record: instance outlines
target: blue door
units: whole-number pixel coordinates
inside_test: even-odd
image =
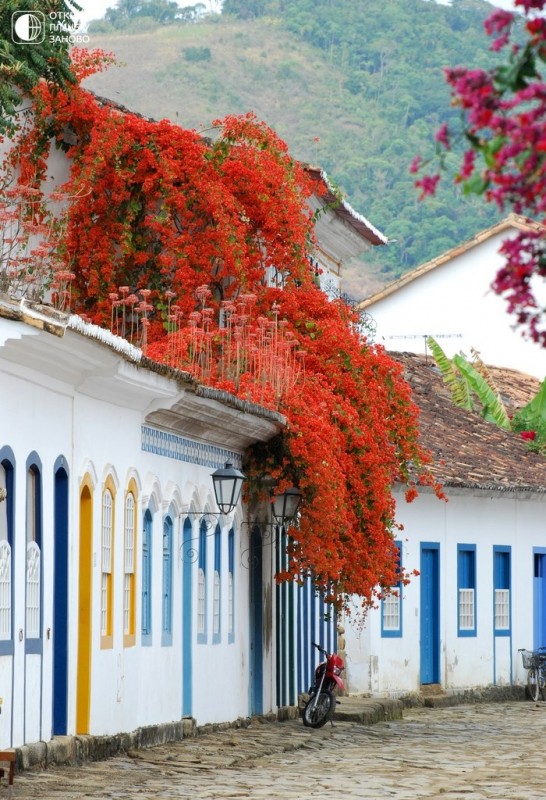
[[[52,729],[53,735],[67,735],[68,667],[68,490],[68,476],[64,466],[57,466],[54,477],[54,587],[53,620],[53,720]],[[65,460],[59,459],[63,464]]]
[[[183,534],[183,611],[182,615],[183,625],[183,634],[182,638],[183,646],[183,677],[182,696],[183,702],[182,717],[192,717],[192,597],[192,528],[190,520],[186,519],[184,523]]]
[[[534,564],[533,595],[533,605],[534,649],[546,646],[546,548],[534,548],[533,552]]]
[[[250,709],[250,715],[261,715],[263,711],[263,584],[262,571],[263,567],[262,540],[260,529],[256,525],[251,531],[249,572],[250,586],[250,695],[249,701]]]
[[[421,684],[434,684],[440,682],[440,632],[439,621],[440,617],[439,608],[439,543],[421,543],[420,577],[421,582],[420,593],[421,610],[420,631]]]

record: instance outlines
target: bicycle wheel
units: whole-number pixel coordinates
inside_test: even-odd
[[[535,702],[538,700],[540,691],[539,678],[538,672],[535,667],[531,667],[528,671],[527,680],[527,689],[530,699]]]
[[[542,700],[546,700],[546,671],[544,665],[540,666],[537,671],[537,679],[539,687],[539,695]]]

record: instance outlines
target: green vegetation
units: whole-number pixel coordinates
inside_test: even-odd
[[[205,5],[201,3],[191,6],[180,7],[176,0],[119,0],[114,6],[107,8],[104,19],[93,21],[90,25],[89,29],[91,33],[107,33],[117,29],[123,30],[127,32],[136,32],[153,28],[157,23],[168,25],[178,22],[186,23],[194,22],[202,16],[206,9]]]
[[[93,35],[91,44],[113,51],[125,66],[94,77],[86,85],[138,112],[155,118],[168,117],[184,126],[207,129],[214,118],[252,110],[274,128],[298,159],[320,165],[353,205],[393,241],[387,248],[377,248],[354,268],[345,289],[358,298],[380,281],[391,279],[460,243],[499,218],[499,212],[473,197],[464,195],[446,179],[435,197],[420,204],[408,167],[415,155],[430,156],[435,153],[434,132],[443,121],[457,124],[458,112],[450,107],[449,91],[443,76],[443,67],[459,65],[487,66],[492,60],[482,22],[492,9],[484,0],[454,0],[450,7],[422,0],[224,0],[224,14],[207,16],[192,24],[161,25],[148,33]]]
[[[61,86],[74,82],[68,58],[69,40],[59,35],[58,20],[71,21],[71,14],[82,9],[75,0],[50,0],[46,3],[41,0],[3,0],[0,4],[0,135],[13,132],[22,96],[29,93],[41,78]]]
[[[542,383],[537,393],[524,407],[516,409],[514,413],[510,413],[486,365],[482,362],[477,353],[473,351],[473,362],[469,362],[463,354],[457,354],[450,360],[433,337],[428,337],[427,344],[442,375],[443,380],[449,389],[454,404],[469,411],[478,411],[485,420],[505,430],[518,433],[527,443],[528,448],[535,452],[546,454],[546,378]]]

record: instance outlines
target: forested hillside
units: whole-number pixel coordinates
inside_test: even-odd
[[[459,64],[485,66],[490,58],[482,24],[492,7],[483,0],[454,0],[450,7],[423,0],[225,0],[224,13],[165,25],[143,17],[116,31],[103,22],[92,26],[92,44],[115,52],[122,65],[88,81],[88,87],[154,119],[166,116],[185,127],[206,129],[216,117],[253,110],[285,139],[296,158],[321,165],[353,206],[394,241],[386,248],[378,248],[351,272],[346,288],[355,297],[361,296],[379,281],[388,280],[450,248],[490,224],[501,215],[474,198],[462,197],[447,179],[435,198],[420,204],[408,167],[415,154],[434,154],[433,134],[441,121],[454,119],[442,68]]]

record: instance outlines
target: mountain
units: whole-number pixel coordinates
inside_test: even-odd
[[[478,198],[464,197],[453,185],[451,177],[444,177],[436,197],[420,203],[408,168],[415,154],[434,157],[434,132],[442,121],[458,123],[458,112],[450,106],[449,90],[443,78],[444,66],[487,66],[492,60],[482,22],[493,8],[484,0],[454,0],[450,6],[424,0],[225,0],[223,14],[197,17],[195,22],[160,25],[148,18],[133,19],[124,29],[113,30],[103,21],[90,25],[91,46],[115,52],[120,65],[87,80],[86,87],[148,117],[170,119],[185,127],[208,131],[213,120],[230,113],[252,112],[272,126],[286,142],[295,158],[321,166],[350,202],[393,242],[352,265],[346,278],[345,289],[355,299],[454,246],[499,219],[501,215]]]

